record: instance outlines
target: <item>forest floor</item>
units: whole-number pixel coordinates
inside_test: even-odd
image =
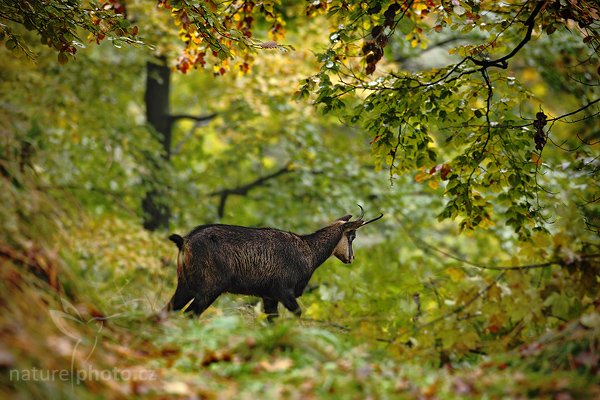
[[[272,325],[266,321],[258,303],[248,298],[226,296],[197,319],[174,313],[162,321],[155,314],[168,299],[175,284],[174,249],[159,236],[124,226],[127,237],[88,238],[85,234],[67,235],[69,242],[57,244],[70,251],[32,250],[26,259],[3,247],[0,283],[0,369],[0,398],[15,399],[175,398],[196,399],[277,399],[346,398],[355,399],[406,398],[410,399],[515,398],[582,399],[600,398],[599,358],[600,354],[600,312],[588,313],[544,334],[536,340],[513,349],[492,354],[474,354],[461,360],[449,360],[443,352],[421,354],[406,343],[387,342],[357,334],[332,321],[297,318],[286,312]]]

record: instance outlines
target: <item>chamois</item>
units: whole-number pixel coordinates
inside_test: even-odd
[[[354,259],[352,245],[357,229],[382,218],[383,214],[368,221],[363,221],[364,209],[359,205],[362,214],[355,220],[350,222],[352,215],[345,215],[327,226],[311,234],[301,235],[272,228],[256,228],[219,224],[200,225],[183,237],[174,233],[168,238],[178,246],[177,269],[177,288],[165,310],[184,310],[199,315],[216,300],[224,292],[262,297],[264,310],[270,320],[278,316],[277,306],[279,301],[296,316],[301,316],[301,310],[296,300],[303,292],[315,270],[332,255],[349,265]]]

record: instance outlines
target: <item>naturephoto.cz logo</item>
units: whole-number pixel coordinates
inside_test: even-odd
[[[63,310],[50,309],[49,314],[57,329],[74,343],[71,354],[70,367],[61,369],[44,369],[35,367],[22,369],[10,369],[9,374],[10,381],[17,381],[30,382],[39,381],[43,382],[52,381],[70,382],[75,385],[85,381],[149,381],[158,379],[155,371],[143,368],[123,369],[115,367],[99,369],[95,368],[88,362],[95,350],[101,337],[101,332],[104,326],[104,321],[118,317],[118,314],[106,317],[93,317],[87,320],[80,314],[76,307],[66,300],[61,298]],[[76,358],[80,344],[87,339],[91,344],[91,349],[79,359],[86,365],[76,365]],[[82,329],[76,329],[72,326],[93,324],[96,328],[93,337],[85,337],[82,333]]]
[[[114,367],[111,369],[96,369],[89,365],[84,368],[58,369],[42,369],[34,367],[27,369],[11,369],[9,375],[10,381],[34,382],[42,382],[55,381],[70,382],[78,384],[87,381],[150,381],[158,379],[155,371],[144,369],[137,370],[121,369]]]

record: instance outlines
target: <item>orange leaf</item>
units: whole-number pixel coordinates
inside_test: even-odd
[[[416,174],[414,178],[417,183],[421,183],[430,178],[430,174],[424,172],[420,172]]]

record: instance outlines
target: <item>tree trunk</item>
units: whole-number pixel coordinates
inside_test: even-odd
[[[170,70],[163,57],[159,63],[148,62],[146,69],[147,73],[145,99],[147,122],[155,131],[163,146],[163,152],[160,156],[168,162],[170,158],[171,148],[171,122],[169,104],[170,80]],[[146,179],[146,183],[149,189],[142,202],[144,216],[143,227],[149,230],[164,229],[168,228],[170,211],[165,202],[165,196],[160,195],[165,191],[158,179],[152,173]],[[150,160],[156,160],[156,155],[149,155]],[[153,171],[157,169],[159,165],[154,165]]]

